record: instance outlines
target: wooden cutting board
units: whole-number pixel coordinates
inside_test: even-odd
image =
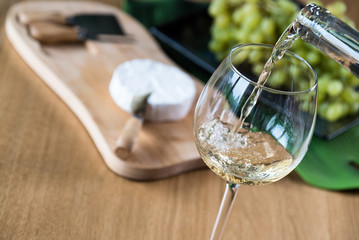
[[[174,64],[162,51],[146,29],[134,19],[120,10],[108,5],[92,2],[23,2],[13,6],[9,11],[6,18],[6,33],[13,46],[27,63],[39,76],[69,107],[84,125],[108,167],[117,174],[131,179],[148,180],[164,178],[204,166],[195,146],[192,134],[192,122],[194,106],[186,118],[181,121],[166,123],[145,123],[133,148],[131,157],[125,160],[118,157],[114,151],[116,141],[120,134],[124,124],[130,115],[119,108],[114,102],[109,93],[108,88],[114,69],[120,64],[126,61],[138,58],[148,58],[171,65]],[[68,44],[47,46],[41,44],[29,36],[26,27],[17,21],[17,13],[25,10],[55,11],[68,15],[87,12],[106,13],[111,13],[117,16],[126,34],[130,35],[135,40],[115,43],[91,41],[81,44]],[[196,81],[198,96],[203,84]]]

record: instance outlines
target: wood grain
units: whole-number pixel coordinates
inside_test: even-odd
[[[28,64],[41,78],[72,110],[85,126],[107,165],[110,169],[119,175],[133,179],[145,180],[158,179],[178,174],[187,171],[203,167],[203,163],[195,146],[192,134],[192,124],[194,104],[190,113],[181,121],[162,123],[145,122],[139,134],[130,156],[125,159],[116,154],[116,142],[122,131],[126,121],[131,115],[119,108],[109,94],[108,88],[112,74],[118,65],[132,59],[141,58],[148,58],[168,64],[174,64],[164,54],[152,37],[138,22],[120,10],[104,4],[89,2],[26,2],[14,6],[9,10],[6,21],[6,32],[14,47]],[[53,24],[45,22],[35,22],[27,26],[18,21],[18,13],[36,11],[47,12],[58,12],[63,15],[73,16],[77,13],[99,13],[114,14],[123,25],[124,32],[133,38],[131,42],[110,42],[88,41],[83,44],[54,44],[46,45],[40,43],[29,35],[27,30],[31,30],[34,24]],[[197,81],[198,94],[202,85]],[[58,31],[47,26],[51,30]],[[50,36],[47,40],[51,40]]]
[[[208,239],[216,216],[224,189],[224,182],[208,170],[199,170],[162,180],[146,182],[131,181],[118,176],[107,168],[87,131],[79,120],[73,113],[24,62],[5,37],[4,26],[5,14],[13,1],[0,1],[1,22],[0,39],[0,239],[127,239],[131,240]],[[294,173],[275,184],[259,187],[241,187],[222,239],[295,240],[357,240],[359,235],[359,196],[357,191],[349,192],[332,192],[314,188],[305,183]],[[350,8],[358,9],[359,5],[357,1],[351,0]],[[120,7],[120,2],[116,0],[103,1]]]

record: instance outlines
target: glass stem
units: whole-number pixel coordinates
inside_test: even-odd
[[[239,184],[235,184],[227,182],[225,193],[224,193],[221,204],[211,236],[210,240],[219,240],[221,237],[227,221],[229,215],[236,196],[238,187],[240,186]]]

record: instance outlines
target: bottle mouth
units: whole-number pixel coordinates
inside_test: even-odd
[[[295,22],[305,26],[310,27],[314,25],[320,25],[324,28],[329,22],[329,17],[332,16],[330,12],[330,11],[323,7],[317,5],[313,3],[310,3],[304,7],[299,13],[297,17]]]
[[[288,95],[303,95],[308,93],[316,89],[317,89],[317,75],[315,71],[309,63],[302,58],[296,54],[290,51],[286,51],[285,55],[289,55],[295,58],[306,66],[307,70],[308,71],[312,73],[312,76],[311,76],[313,84],[311,84],[311,86],[304,90],[283,90],[261,84],[252,80],[241,72],[233,63],[234,62],[232,57],[233,53],[239,49],[245,48],[248,47],[261,47],[269,49],[273,49],[274,45],[262,44],[258,44],[252,43],[250,44],[245,44],[239,45],[233,48],[230,52],[228,58],[229,64],[232,70],[242,78],[248,82],[252,85],[265,91],[277,94]]]
[[[359,33],[354,30],[344,22],[334,16],[327,9],[312,3],[302,9],[295,20],[294,25],[296,31],[301,39],[313,45],[318,48],[323,52],[333,52],[335,54],[331,56],[325,53],[330,57],[338,62],[338,59],[343,57],[339,55],[345,55],[346,58],[350,59],[354,62],[359,62],[359,49],[356,43],[359,41]],[[332,45],[333,51],[326,47],[322,47],[325,45]],[[338,54],[338,57],[334,55]],[[339,63],[343,65],[340,61]]]
[[[316,14],[316,13],[318,14],[320,10],[318,5],[311,3],[310,3],[306,5],[300,12],[298,16],[298,17],[300,16],[304,16],[308,18],[309,18]]]

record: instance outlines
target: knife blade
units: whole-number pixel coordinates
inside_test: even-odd
[[[117,42],[131,39],[124,32],[116,16],[111,14],[89,13],[78,14],[70,16],[67,16],[56,13],[34,12],[22,12],[18,14],[19,22],[28,26],[30,35],[42,43],[49,44],[79,42],[89,39],[93,40]]]

